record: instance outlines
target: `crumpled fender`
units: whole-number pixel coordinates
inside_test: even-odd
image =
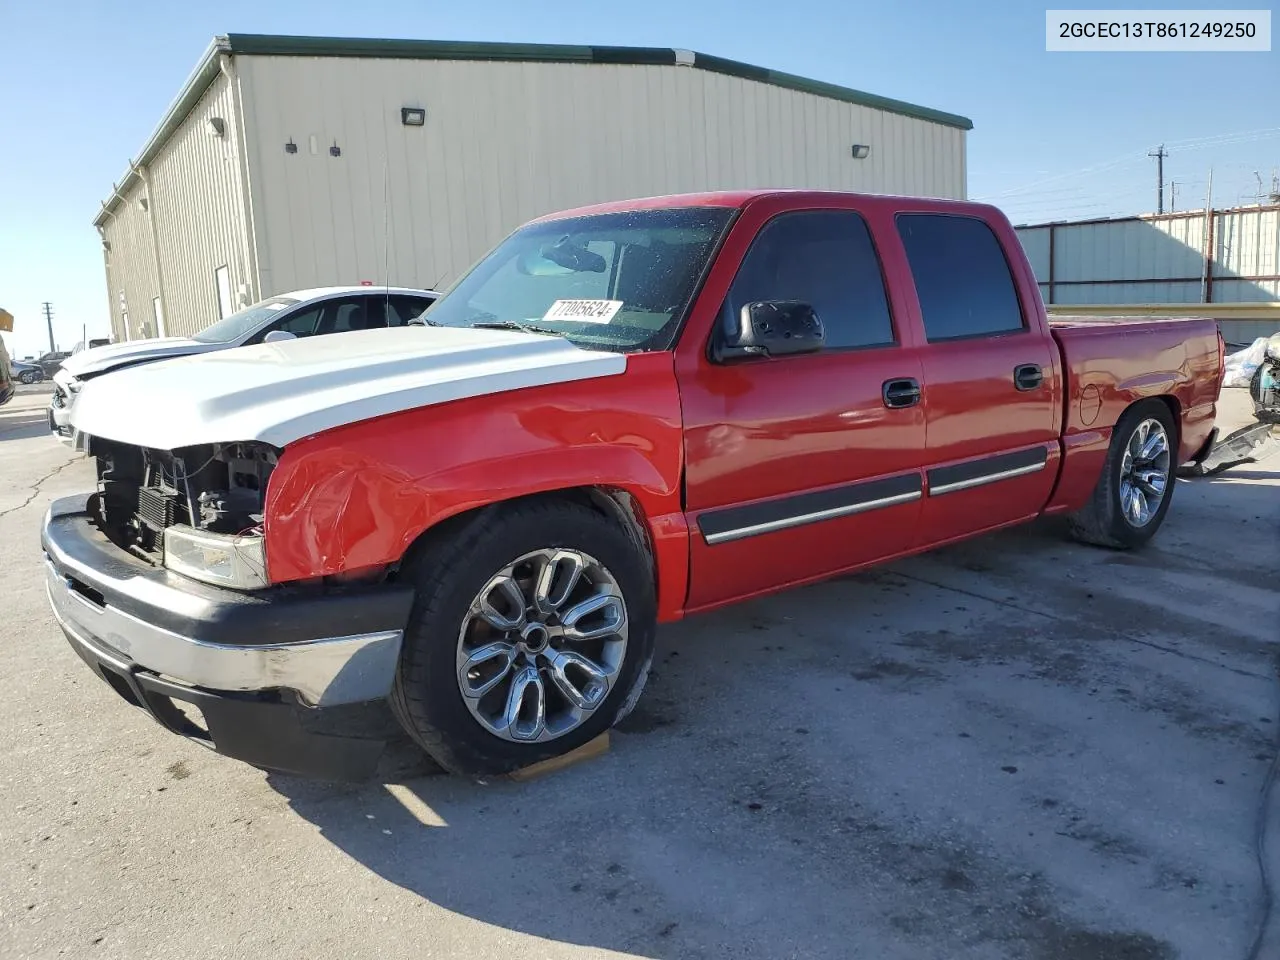
[[[458,513],[527,495],[585,485],[628,493],[648,530],[658,572],[660,605],[665,613],[682,606],[687,579],[687,533],[680,502],[683,450],[679,398],[670,353],[629,356],[627,372],[620,376],[514,391],[412,410],[328,431],[286,446],[269,481],[265,509],[266,564],[273,582],[289,582],[382,566],[398,561],[423,532]]]

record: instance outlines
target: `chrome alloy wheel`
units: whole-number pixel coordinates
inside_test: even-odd
[[[1171,449],[1168,435],[1162,423],[1155,419],[1146,419],[1139,424],[1130,437],[1124,452],[1120,472],[1120,503],[1128,524],[1136,528],[1144,527],[1155,517],[1165,496],[1171,473]]]
[[[604,703],[622,667],[626,653],[628,628],[626,604],[617,580],[598,560],[580,551],[551,548],[525,554],[490,578],[472,601],[459,633],[457,649],[457,680],[467,708],[484,729],[503,739],[517,742],[544,742],[563,736],[580,726]]]

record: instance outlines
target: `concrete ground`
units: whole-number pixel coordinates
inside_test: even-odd
[[[38,388],[0,409],[0,671],[7,692],[0,700],[0,955],[14,957],[579,958],[1029,958],[1033,960],[1228,960],[1246,955],[1262,902],[1254,844],[1260,792],[1280,734],[1280,693],[1275,656],[1280,637],[1280,458],[1178,485],[1169,521],[1151,548],[1130,555],[1074,546],[1050,526],[1023,529],[662,629],[652,685],[606,756],[528,784],[484,783],[427,775],[398,784],[338,787],[266,775],[167,734],[91,675],[67,646],[45,607],[37,529],[48,500],[90,486],[91,469],[45,435]],[[1227,391],[1225,421],[1248,421],[1243,391]]]

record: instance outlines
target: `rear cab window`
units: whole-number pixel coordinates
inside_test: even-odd
[[[914,281],[928,342],[936,342],[1003,335],[1027,329],[1008,260],[998,238],[985,221],[976,217],[947,214],[898,213],[896,222]]]

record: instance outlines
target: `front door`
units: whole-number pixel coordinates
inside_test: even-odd
[[[856,209],[780,212],[761,226],[731,283],[718,322],[732,324],[744,304],[762,300],[801,300],[813,305],[825,329],[826,344],[820,353],[771,359],[753,358],[715,364],[701,348],[678,363],[686,449],[686,509],[691,528],[689,609],[703,608],[780,586],[814,579],[906,550],[914,540],[921,495],[924,434],[923,408],[910,392],[923,381],[915,346],[905,343],[866,220]],[[750,210],[736,229],[752,230]],[[897,384],[887,401],[885,384]]]
[[[1057,350],[1033,304],[1022,303],[999,239],[988,224],[978,217],[930,213],[899,213],[895,219],[911,273],[926,341],[921,353],[925,390],[927,489],[916,546],[932,544],[1036,516],[1048,500],[1058,472],[1061,390]]]

